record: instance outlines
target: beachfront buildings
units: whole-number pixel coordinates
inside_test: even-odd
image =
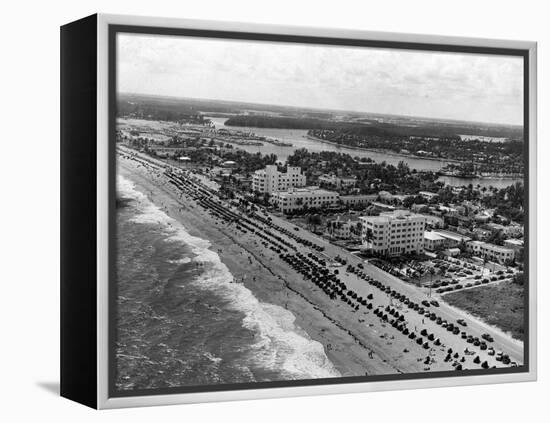
[[[306,209],[321,209],[327,207],[339,205],[339,195],[337,192],[324,190],[317,187],[306,187],[304,188],[293,188],[287,191],[281,192],[273,192],[270,199],[271,202],[276,208],[285,213]]]
[[[386,256],[392,256],[411,253],[419,253],[423,251],[424,239],[424,232],[426,224],[425,217],[402,210],[396,210],[395,212],[389,213],[379,216],[366,216],[360,217],[362,224],[362,239],[363,249],[375,253]]]
[[[306,186],[306,176],[303,175],[300,167],[287,167],[287,172],[279,172],[276,165],[269,165],[262,169],[258,170],[253,174],[252,181],[252,190],[258,192],[271,194],[275,192],[286,191],[291,188],[302,187]]]
[[[494,261],[500,263],[512,262],[515,256],[515,251],[512,249],[492,244],[479,241],[471,241],[466,244],[466,249],[471,253],[480,257],[485,258],[490,261]]]

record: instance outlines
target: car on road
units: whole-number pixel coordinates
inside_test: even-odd
[[[494,338],[490,335],[486,333],[485,333],[481,335],[481,338],[488,342],[494,342]]]

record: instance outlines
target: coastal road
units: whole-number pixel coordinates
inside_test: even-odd
[[[523,342],[514,339],[496,328],[490,326],[470,315],[445,303],[439,296],[428,297],[425,290],[405,282],[371,264],[365,262],[351,253],[308,231],[301,228],[296,234],[302,237],[325,247],[324,253],[328,256],[333,258],[339,256],[346,259],[349,264],[356,265],[363,262],[364,273],[405,295],[414,302],[420,303],[424,300],[438,299],[439,307],[430,306],[424,308],[435,313],[443,319],[456,325],[457,319],[462,319],[467,323],[466,327],[459,326],[460,330],[480,339],[482,334],[487,333],[494,337],[494,342],[486,344],[493,347],[497,353],[501,351],[509,355],[511,360],[519,365],[523,364]],[[407,312],[407,318],[420,329],[425,328],[431,333],[438,336],[449,345],[454,345],[453,350],[461,353],[467,348],[486,358],[488,362],[501,367],[502,363],[496,362],[495,358],[487,355],[487,350],[483,351],[450,332],[426,318],[423,319],[417,312],[404,308]],[[376,290],[355,275],[345,274],[345,267],[341,267],[341,271],[345,276],[345,282],[358,292],[371,292],[375,294]],[[275,215],[271,215],[274,223],[294,232],[295,224]],[[389,295],[385,302],[389,304]]]
[[[454,335],[441,326],[394,299],[384,292],[370,285],[365,281],[352,274],[345,272],[345,268],[340,267],[340,279],[350,288],[359,295],[365,297],[370,294],[374,295],[373,304],[377,307],[384,307],[390,304],[404,315],[408,327],[419,334],[423,329],[440,339],[443,345],[432,353],[442,360],[446,353],[446,348],[450,348],[466,359],[463,363],[464,368],[480,368],[479,363],[474,363],[473,359],[479,355],[481,362],[486,361],[491,366],[504,367],[503,363],[496,361],[494,356],[489,356],[487,350],[483,351],[467,342],[459,336]],[[478,320],[440,301],[441,307],[428,307],[427,309],[433,312],[450,323],[456,324],[456,320],[462,318],[467,322],[468,326],[460,329],[475,337],[480,337],[482,333],[490,333],[496,341],[487,345],[494,347],[497,352],[502,351],[510,356],[511,360],[521,364],[523,360],[523,351],[522,344],[512,339],[499,331],[484,324]],[[363,262],[361,259],[306,230],[302,229],[295,231],[293,223],[275,215],[269,214],[274,224],[286,229],[291,233],[325,247],[325,254],[332,258],[336,256],[346,258],[349,264],[356,265]],[[413,285],[408,284],[370,264],[364,263],[364,272],[370,276],[402,294],[406,295],[409,299],[417,303],[428,298],[425,291]],[[366,319],[370,322],[369,327],[364,330],[372,329],[373,322],[380,332],[387,330],[379,328],[378,317],[367,314]],[[299,251],[306,254],[316,251],[301,245],[297,245]],[[403,334],[396,332],[395,336],[404,337],[408,344],[414,344],[414,341],[409,341]],[[293,239],[280,232],[279,235],[293,243]],[[476,352],[472,355],[465,354],[466,349]],[[346,304],[337,300],[336,308]],[[277,256],[273,260],[279,260]]]

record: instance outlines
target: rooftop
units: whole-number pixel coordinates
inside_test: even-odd
[[[511,245],[522,246],[524,245],[524,241],[520,239],[508,239],[504,241],[504,242]]]
[[[441,230],[436,233],[445,238],[454,240],[455,241],[460,242],[464,241],[465,242],[469,241],[472,239],[470,237],[453,232],[445,230]]]
[[[437,233],[438,232],[430,231],[425,231],[424,234],[424,238],[430,240],[436,241],[440,240],[444,240],[445,238]]]

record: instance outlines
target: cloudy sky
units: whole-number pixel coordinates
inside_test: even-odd
[[[523,72],[522,59],[517,57],[407,51],[391,49],[374,49],[207,39],[203,38],[118,34],[118,92],[239,101],[283,105],[453,119],[523,125]]]

